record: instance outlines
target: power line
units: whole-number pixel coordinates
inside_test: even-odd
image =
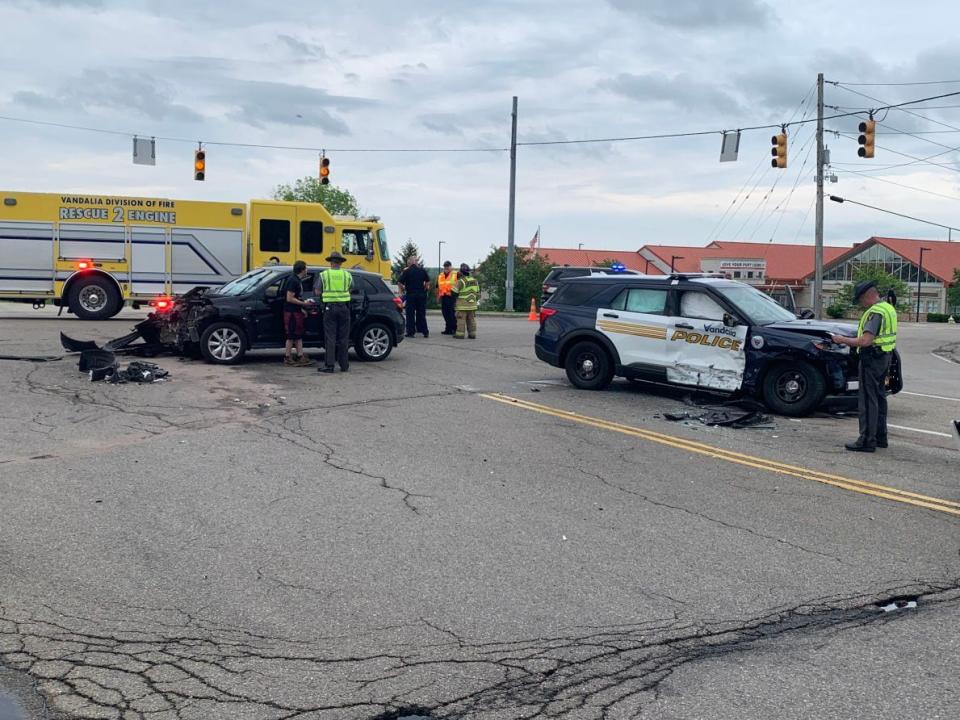
[[[915,116],[926,121],[946,127],[955,130],[960,130],[958,127],[953,125],[929,118],[913,111],[906,109],[900,105],[888,105],[880,109],[896,109],[907,114]],[[838,84],[834,83],[837,86],[849,92],[874,101],[883,103],[884,101],[874,97]]]
[[[728,205],[723,214],[711,230],[706,239],[708,244],[715,235],[719,240],[721,231],[734,219],[770,171],[772,166],[767,161],[770,157],[765,154],[761,159],[737,193],[730,205]],[[811,109],[807,104],[817,87],[818,83],[814,82],[802,98],[799,105],[791,116],[791,122],[803,110],[801,118],[805,119],[809,114]],[[735,207],[741,196],[761,165],[766,165],[766,169],[760,176],[755,184],[743,199],[739,207]]]
[[[956,230],[960,231],[960,228],[953,227],[908,215],[892,211],[834,195],[830,195],[830,200],[839,203],[844,203],[846,202],[878,211],[919,222],[936,226],[951,230]]]
[[[929,162],[933,159],[947,154],[953,152],[960,151],[960,147],[951,148],[942,152],[922,158],[898,151],[892,149],[884,146],[876,145],[877,147],[893,154],[908,158],[912,160],[912,162],[891,165],[879,168],[873,168],[876,170],[885,170],[914,165],[918,163],[924,163],[956,172],[960,172],[959,168],[939,163]],[[857,136],[852,135],[834,130],[829,130],[838,137],[856,140]],[[857,163],[857,167],[864,167],[864,164]],[[847,164],[845,163],[835,163],[838,164]]]
[[[509,148],[495,147],[439,148],[349,148],[298,146],[211,140],[203,140],[203,145],[212,146],[317,152],[362,153],[396,152],[405,153],[437,153],[508,152]],[[714,135],[729,132],[731,128],[709,130],[569,140],[537,141],[518,142],[517,146],[547,146],[683,138]],[[27,124],[130,137],[136,136],[147,137],[162,141],[195,144],[199,139],[155,135],[148,133],[134,133],[108,129],[0,115],[0,120]],[[804,118],[800,120],[792,120],[787,123],[773,123],[736,128],[737,133],[760,130],[781,129],[816,122],[816,118]],[[900,109],[905,106],[948,97],[960,96],[960,91],[956,91],[879,107],[873,111]],[[828,120],[866,114],[868,110],[858,110],[827,116],[823,120]],[[851,93],[863,94],[844,87]],[[958,128],[940,123],[954,129]]]
[[[814,196],[800,224],[794,237],[793,242],[795,245],[805,227],[808,220],[809,216],[816,204],[817,197]]]
[[[410,152],[433,153],[456,152],[508,152],[510,148],[343,148],[296,146],[204,140],[202,145],[265,149],[319,152],[323,151],[345,153]],[[144,133],[135,133],[99,128],[0,115],[0,120],[98,133],[129,137],[135,136],[170,142],[197,144],[198,140],[179,137],[155,136]]]
[[[959,84],[960,80],[945,80],[941,81],[926,81],[904,82],[872,83],[855,83],[836,81],[827,81],[836,85],[859,86],[919,86],[926,85],[949,84]]]
[[[886,183],[892,185],[911,190],[942,198],[956,201],[960,201],[960,196],[952,196],[921,188],[893,181],[886,178],[870,175],[863,171],[841,169],[837,169],[838,172],[848,174],[854,174],[864,179],[868,179]]]

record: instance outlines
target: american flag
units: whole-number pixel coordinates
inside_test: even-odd
[[[534,250],[536,250],[540,242],[540,227],[538,226],[537,230],[534,235],[529,244],[529,247]]]

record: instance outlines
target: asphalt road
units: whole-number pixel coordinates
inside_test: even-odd
[[[353,365],[347,376],[279,366],[278,353],[256,353],[240,368],[163,358],[172,380],[149,386],[92,384],[72,361],[0,363],[0,692],[18,699],[25,717],[360,720],[418,714],[438,718],[954,718],[960,715],[960,453],[948,434],[948,419],[960,416],[960,366],[934,352],[960,339],[958,326],[902,326],[906,389],[891,401],[891,448],[871,456],[846,453],[841,444],[856,434],[855,417],[774,418],[768,427],[737,430],[666,421],[662,413],[686,409],[679,392],[621,382],[600,394],[578,391],[532,354],[533,322],[482,317],[479,340],[406,339],[386,363]],[[60,354],[58,332],[104,340],[126,333],[130,319],[92,323],[0,306],[0,354]],[[894,597],[917,606],[882,611]]]

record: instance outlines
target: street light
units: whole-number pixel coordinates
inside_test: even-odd
[[[920,297],[922,276],[923,272],[923,253],[931,250],[931,248],[922,247],[918,250],[920,251],[919,269],[918,274],[917,289],[916,320],[919,324],[920,314],[920,305],[921,301]]]
[[[671,257],[670,270],[672,274],[674,272],[675,260],[680,259],[684,259],[684,256],[680,256],[672,255]]]
[[[583,246],[583,243],[578,243],[578,250],[582,250]]]

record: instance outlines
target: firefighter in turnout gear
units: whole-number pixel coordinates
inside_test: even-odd
[[[847,450],[861,452],[874,452],[876,448],[888,447],[887,426],[887,403],[885,391],[885,383],[897,337],[897,310],[889,303],[882,299],[874,281],[857,283],[854,290],[854,298],[865,310],[860,320],[856,339],[833,334],[832,339],[835,343],[847,345],[859,351],[859,389],[858,393],[859,427],[859,436],[856,441],[845,445]]]
[[[318,372],[333,373],[335,361],[339,364],[341,371],[346,373],[349,369],[348,352],[351,318],[350,303],[351,299],[352,277],[348,271],[340,268],[346,258],[334,250],[326,259],[332,267],[321,272],[319,276],[321,288],[321,300],[324,308],[323,321],[325,344],[325,367],[318,368]]]
[[[476,279],[471,274],[470,267],[464,263],[460,265],[457,282],[453,289],[456,299],[455,305],[457,324],[454,335],[455,339],[463,339],[466,333],[470,339],[476,339],[476,316],[479,304],[480,288]]]

